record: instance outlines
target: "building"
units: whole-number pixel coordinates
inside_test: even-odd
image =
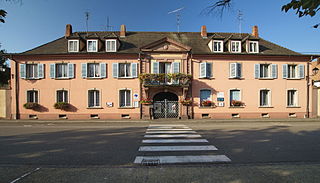
[[[265,40],[259,37],[257,25],[253,27],[252,34],[244,33],[208,33],[205,26],[201,26],[201,32],[134,32],[126,31],[126,27],[122,25],[120,31],[110,32],[72,32],[72,26],[67,24],[65,36],[25,52],[10,55],[12,70],[12,118],[27,119],[97,119],[112,119],[189,118],[211,118],[215,119],[238,118],[270,118],[309,117],[312,113],[311,101],[310,97],[312,92],[308,84],[310,56],[300,54]]]

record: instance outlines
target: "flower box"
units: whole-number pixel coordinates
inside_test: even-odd
[[[23,107],[27,109],[31,109],[34,110],[38,108],[39,108],[40,105],[37,103],[32,102],[28,102],[24,104]]]
[[[70,106],[69,103],[65,102],[58,102],[54,104],[54,108],[56,109],[67,110],[69,107]]]

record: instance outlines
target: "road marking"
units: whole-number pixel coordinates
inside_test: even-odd
[[[149,127],[165,127],[163,126],[168,127],[186,127],[186,125],[176,125],[166,124],[160,125],[162,124],[158,125],[149,125]]]
[[[142,160],[159,160],[160,164],[165,164],[184,163],[212,163],[227,162],[231,162],[231,161],[227,156],[223,155],[196,155],[194,156],[137,156],[135,159],[134,163],[139,164],[141,164]]]
[[[150,140],[142,140],[142,143],[207,143],[209,142],[205,139],[154,139]]]
[[[151,129],[147,129],[147,131],[155,131],[159,130],[166,131],[190,131],[193,129],[189,128],[163,128],[157,129],[159,128],[155,128]]]
[[[185,133],[185,134],[192,133],[197,133],[194,131],[148,131],[145,133],[150,134],[170,134]]]
[[[37,168],[33,170],[27,173],[26,173],[18,178],[17,178],[14,180],[9,183],[14,183],[18,181],[31,174],[41,169],[39,168]]]
[[[158,151],[156,152],[163,151],[213,151],[218,150],[215,146],[211,145],[206,145],[208,146],[140,146],[139,151]]]
[[[163,134],[161,135],[146,135],[143,137],[148,138],[175,138],[179,137],[190,138],[196,138],[201,137],[201,135],[189,134],[179,134],[171,135]]]

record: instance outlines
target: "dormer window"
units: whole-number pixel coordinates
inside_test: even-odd
[[[97,52],[98,50],[98,41],[96,40],[87,40],[87,52]]]
[[[229,51],[233,53],[241,53],[241,41],[231,41],[229,47]]]
[[[79,40],[68,40],[68,52],[79,52]]]
[[[214,40],[213,43],[213,52],[223,52],[223,41]]]
[[[259,53],[259,45],[258,41],[249,41],[247,46],[249,47],[247,49],[249,53]]]
[[[116,52],[117,50],[117,40],[113,39],[109,39],[111,40],[106,40],[106,52]]]

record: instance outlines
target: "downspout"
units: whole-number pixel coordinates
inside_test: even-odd
[[[13,59],[12,54],[10,57],[10,61],[11,60],[15,62],[15,76],[14,74],[15,80],[15,95],[16,114],[15,119],[20,119],[19,108],[19,86],[18,82],[19,84],[18,75],[18,65],[17,61]]]
[[[190,92],[192,100],[191,111],[192,115],[191,113],[191,119],[194,119],[194,104],[193,106],[194,102],[193,89],[192,85],[193,81],[193,77],[194,73],[193,68],[193,56],[191,52],[190,53],[190,61],[191,73],[190,73],[192,76],[190,87],[191,87],[191,92]]]
[[[313,58],[313,56],[311,56],[310,61],[307,62],[307,78],[306,76],[307,82],[307,86],[306,84],[307,90],[307,97],[306,112],[306,118],[310,118],[310,111],[309,107],[310,103],[310,92],[309,94],[310,90],[310,72],[309,74],[310,63],[312,62]]]
[[[142,65],[141,56],[141,52],[139,52],[138,61],[139,61],[140,69],[140,75],[142,72]],[[140,102],[142,99],[142,91],[143,93],[142,88],[142,82],[141,84],[140,79],[139,77],[140,92]],[[139,103],[140,107],[140,119],[142,119],[142,105],[139,101],[140,105]]]

